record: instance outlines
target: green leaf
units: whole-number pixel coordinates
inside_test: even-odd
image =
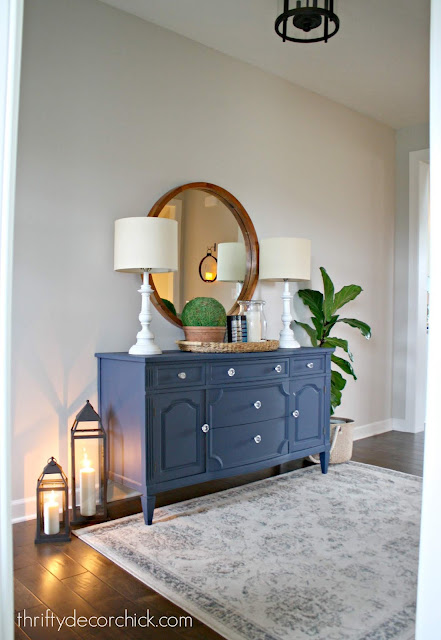
[[[338,347],[344,350],[348,355],[349,359],[353,362],[353,354],[349,351],[348,341],[343,339],[337,338],[326,338],[326,339],[322,346],[325,347],[332,347],[336,348]]]
[[[318,341],[321,341],[324,337],[324,326],[322,321],[318,318],[312,315],[311,319],[316,330],[317,338]]]
[[[347,381],[338,371],[332,369],[331,374],[331,388],[333,388],[339,391],[341,391],[345,388]]]
[[[322,340],[326,340],[328,337],[333,327],[337,321],[339,317],[338,315],[335,315],[331,317],[330,321],[325,323],[322,334]]]
[[[333,395],[331,392],[330,407],[330,412],[331,416],[335,413],[336,409],[341,403],[341,393],[338,393],[338,395]]]
[[[336,408],[341,404],[342,395],[340,391],[336,390],[336,391],[331,390],[330,401],[331,416],[335,413]]]
[[[331,404],[331,416],[335,411],[335,410],[341,403],[342,395],[342,391],[346,384],[346,379],[338,372],[332,369],[331,374],[330,402]]]
[[[350,375],[356,380],[357,378],[355,374],[351,364],[347,361],[344,359],[339,357],[332,354],[331,358],[332,362],[338,366],[346,373]]]
[[[355,319],[349,318],[340,318],[337,322],[343,322],[354,328],[358,328],[366,339],[371,339],[371,330],[370,326],[363,322]]]
[[[346,304],[354,299],[362,292],[362,288],[357,285],[347,285],[335,294],[334,303],[332,313],[339,309]]]
[[[328,323],[330,321],[333,313],[334,303],[334,286],[331,280],[324,267],[319,267],[322,275],[324,290],[324,300],[323,307],[324,311],[325,319]]]
[[[302,289],[298,291],[299,298],[300,297],[305,305],[309,307],[313,315],[322,321],[324,320],[323,305],[323,296],[321,292],[309,289]]]
[[[317,347],[317,333],[315,329],[309,325],[295,320],[295,323],[306,331],[309,336],[311,340],[311,343],[313,347]]]

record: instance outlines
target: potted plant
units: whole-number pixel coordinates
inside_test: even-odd
[[[347,354],[348,360],[333,353],[331,357],[331,362],[344,373],[357,379],[352,365],[353,356],[349,348],[347,340],[329,336],[338,323],[344,323],[359,330],[366,339],[371,339],[371,329],[367,324],[354,318],[341,317],[336,312],[353,300],[362,292],[362,287],[353,284],[345,286],[339,291],[335,293],[333,283],[325,269],[320,267],[323,283],[323,294],[319,291],[308,289],[298,291],[299,296],[312,313],[312,326],[306,323],[294,321],[305,330],[311,341],[312,346],[317,347],[341,349]],[[330,410],[331,414],[331,440],[332,446],[330,463],[344,462],[349,460],[352,456],[353,434],[353,420],[335,417],[334,413],[337,407],[341,404],[342,392],[346,385],[347,379],[334,367],[331,372]]]
[[[190,341],[205,342],[224,342],[226,327],[226,311],[222,304],[214,298],[204,297],[196,297],[188,302],[184,307],[181,317],[186,340]]]

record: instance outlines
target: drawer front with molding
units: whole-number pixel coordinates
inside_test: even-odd
[[[207,420],[211,428],[226,427],[236,424],[240,425],[249,423],[260,422],[289,415],[289,380],[284,382],[250,388],[234,388],[212,389],[208,391],[208,404]]]
[[[201,385],[205,383],[205,365],[195,365],[191,364],[187,365],[184,363],[179,366],[158,366],[153,369],[153,386],[156,388],[161,388],[172,387],[176,390],[182,387]]]
[[[306,358],[291,358],[291,375],[306,374],[311,374],[324,373],[326,365],[325,362],[325,355],[321,356],[314,356]]]
[[[243,361],[235,360],[227,361],[217,364],[211,364],[208,375],[209,383],[216,384],[233,384],[238,381],[245,381],[262,380],[288,377],[289,373],[289,358],[280,358],[263,361]]]
[[[209,432],[209,453],[208,468],[212,471],[229,468],[277,457],[288,453],[288,442],[286,422],[285,417],[257,424],[234,426],[221,429],[214,429]]]

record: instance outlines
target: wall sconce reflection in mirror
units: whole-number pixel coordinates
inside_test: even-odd
[[[217,248],[216,242],[212,247],[208,247],[206,255],[202,259],[199,265],[199,273],[200,277],[204,282],[211,283],[217,280],[217,259],[213,256],[213,252],[216,252]]]

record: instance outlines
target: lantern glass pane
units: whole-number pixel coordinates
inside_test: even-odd
[[[61,490],[52,489],[50,487],[40,492],[40,501],[41,519],[43,532],[47,535],[55,535],[59,533],[64,519],[65,499],[65,492]]]
[[[52,473],[50,474],[46,474],[43,478],[40,484],[40,488],[44,490],[56,490],[64,488],[65,482],[61,474],[57,473]]]
[[[103,504],[103,489],[105,480],[104,475],[104,442],[101,434],[93,431],[94,423],[84,423],[89,429],[77,429],[73,440],[75,467],[75,502],[77,509],[77,513],[74,518],[78,516],[90,517],[98,515]],[[99,429],[98,423],[95,429]]]

